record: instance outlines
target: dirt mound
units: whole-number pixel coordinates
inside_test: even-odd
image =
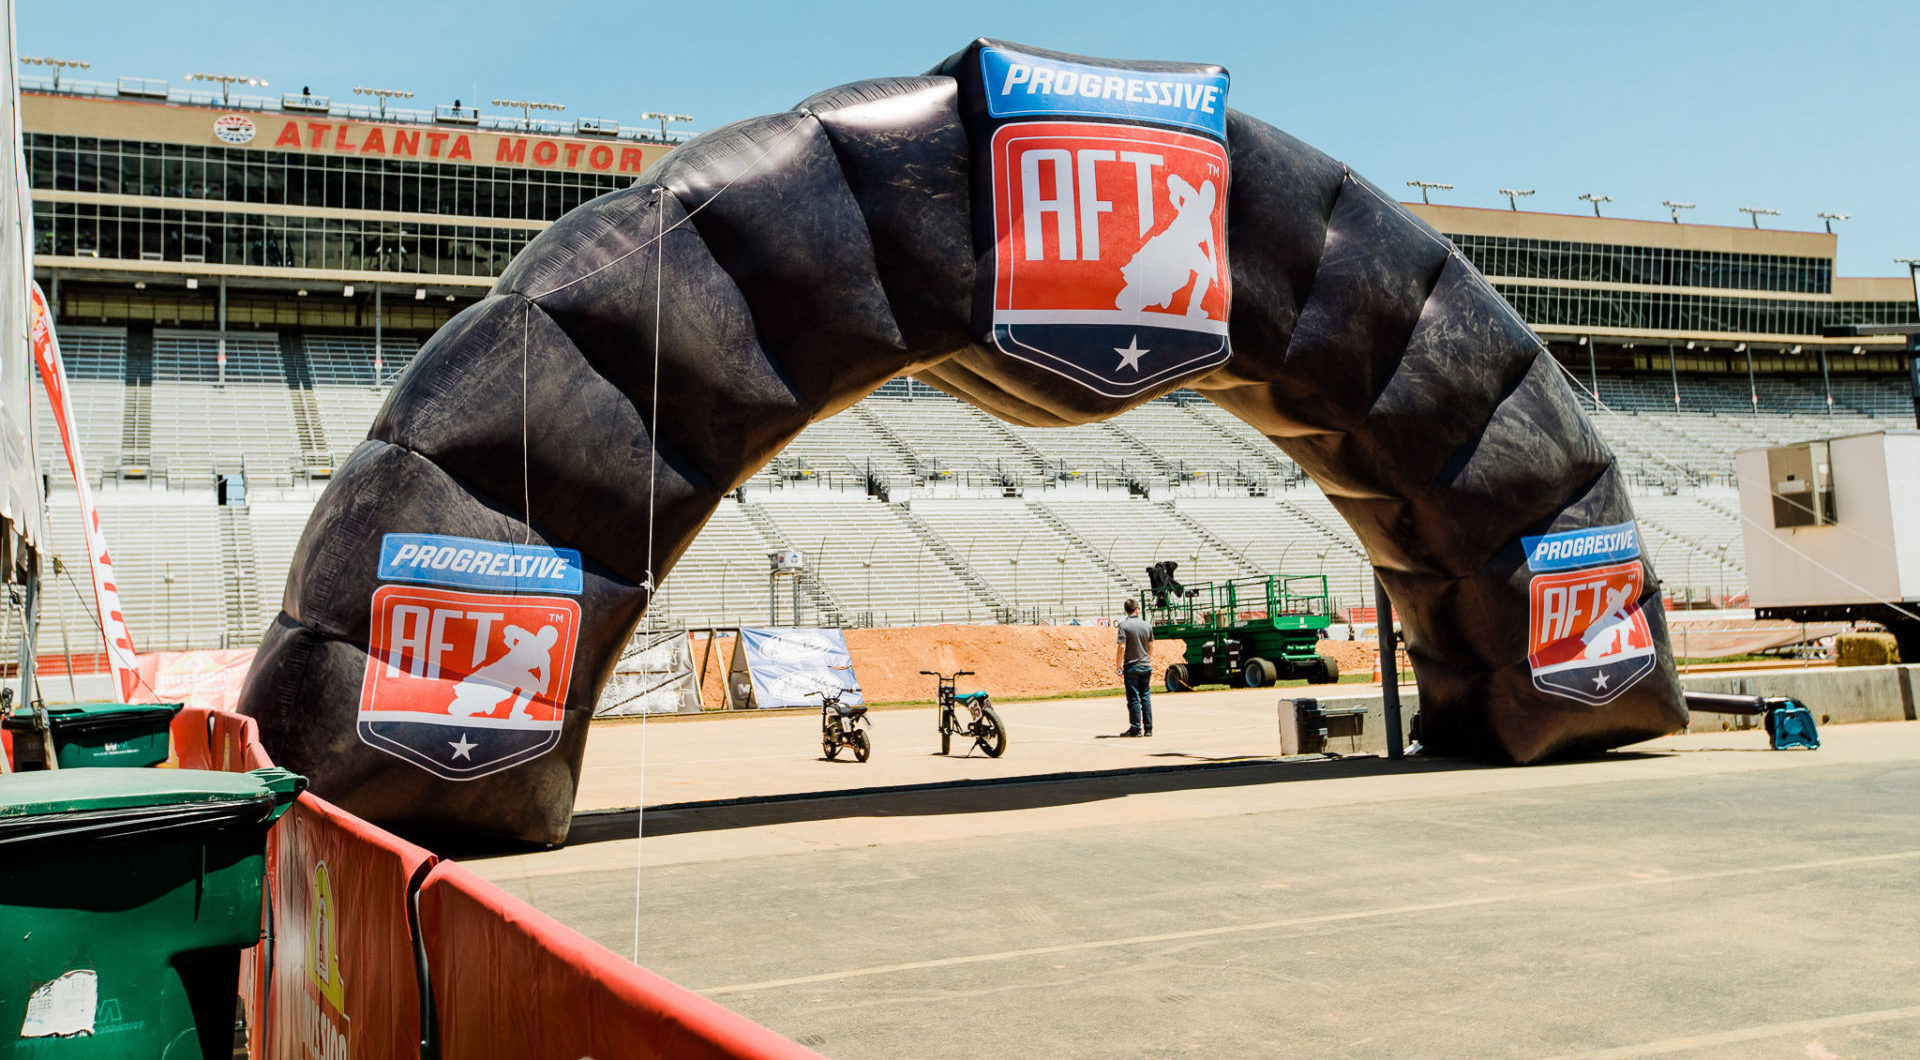
[[[877,702],[932,699],[934,679],[918,675],[920,670],[952,671],[962,669],[975,671],[976,677],[962,679],[961,689],[983,688],[999,696],[1035,696],[1120,687],[1120,678],[1113,668],[1117,635],[1109,628],[1083,626],[941,625],[850,630],[845,634],[859,680],[869,700]],[[1180,659],[1183,646],[1178,641],[1156,642],[1153,655],[1156,674]]]
[[[934,625],[845,630],[857,680],[870,703],[932,700],[936,683],[918,671],[973,670],[976,676],[961,679],[960,690],[984,689],[999,697],[1040,696],[1119,688],[1120,678],[1113,668],[1116,636],[1112,628],[1092,626]],[[1328,641],[1320,642],[1320,652],[1338,661],[1342,674],[1371,673],[1376,649],[1371,642]],[[708,710],[723,706],[721,675],[732,652],[732,637],[718,639],[702,698]],[[1153,650],[1156,687],[1167,665],[1181,660],[1184,646],[1179,640],[1156,641]],[[692,646],[697,668],[704,645],[704,638],[695,636]]]

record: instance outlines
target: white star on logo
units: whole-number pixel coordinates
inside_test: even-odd
[[[1594,684],[1596,691],[1605,690],[1609,679],[1608,675],[1604,672],[1597,672],[1594,678]]]
[[[467,741],[463,731],[458,742],[449,742],[453,750],[453,759],[471,759],[470,751],[478,745]]]
[[[1137,374],[1140,370],[1138,362],[1143,355],[1151,351],[1139,348],[1137,344],[1137,334],[1130,339],[1129,347],[1123,348],[1114,348],[1121,358],[1120,364],[1116,366],[1116,371],[1120,368],[1132,368]]]

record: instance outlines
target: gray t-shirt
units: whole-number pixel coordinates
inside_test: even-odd
[[[1122,619],[1117,625],[1117,642],[1126,645],[1124,666],[1151,665],[1150,645],[1153,641],[1152,627],[1143,619],[1137,616],[1131,616]]]

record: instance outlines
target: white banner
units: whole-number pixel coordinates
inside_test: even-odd
[[[598,717],[630,716],[645,713],[691,713],[700,711],[700,702],[688,635],[683,632],[676,632],[660,638],[636,652],[623,656],[602,693],[594,715]]]
[[[73,477],[84,530],[107,658],[121,702],[133,702],[140,676],[135,651],[118,593],[112,562],[103,533],[79,445],[78,432],[50,311],[37,283],[31,287],[29,338],[33,355],[62,441]],[[53,577],[49,569],[43,578]]]
[[[843,704],[858,705],[865,701],[853,671],[851,658],[841,629],[742,628],[740,643],[753,689],[755,705],[761,708],[818,705],[821,699],[805,695],[809,692],[841,690]]]

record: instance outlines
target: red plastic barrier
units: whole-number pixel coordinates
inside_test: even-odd
[[[815,1053],[715,1003],[637,967],[454,864],[442,862],[433,869],[419,895],[420,924],[431,975],[442,1055],[447,1057],[574,1060],[579,1057],[696,1060],[708,1058],[819,1058]]]
[[[225,771],[245,771],[260,765],[272,765],[262,750],[253,750],[253,755],[262,760],[253,765],[248,765],[249,745],[258,745],[257,726],[253,719],[225,711],[213,711],[210,741],[210,768]]]
[[[186,707],[176,714],[170,722],[170,748],[168,764],[177,768],[198,769],[213,769],[212,741],[211,735],[214,712],[200,708]]]
[[[419,1053],[420,1015],[416,958],[406,905],[412,881],[435,856],[309,794],[303,794],[274,827],[268,853],[274,935],[270,1005],[262,1033],[251,1037],[252,1055],[274,1057],[414,1057]],[[257,1033],[262,1021],[250,1020]]]

